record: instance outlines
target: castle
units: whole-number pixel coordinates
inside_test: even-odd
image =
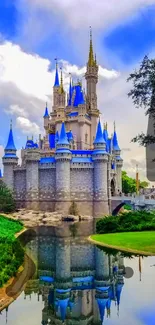
[[[44,120],[45,137],[39,136],[38,143],[34,143],[33,139],[27,139],[25,149],[21,149],[21,166],[18,165],[18,159],[14,142],[12,126],[10,128],[10,132],[3,159],[4,173],[4,180],[8,187],[13,190],[18,208],[24,208],[36,210],[63,211],[67,214],[72,201],[76,202],[80,214],[85,214],[96,217],[109,214],[111,201],[111,195],[117,195],[119,191],[122,192],[122,187],[121,172],[123,161],[120,155],[121,152],[118,143],[115,125],[112,137],[108,136],[107,126],[106,122],[102,130],[100,118],[100,113],[97,103],[97,93],[96,88],[98,81],[98,65],[93,50],[92,36],[90,32],[90,38],[89,53],[85,76],[86,82],[86,94],[79,79],[75,84],[70,77],[69,90],[67,96],[64,89],[62,69],[59,77],[58,64],[56,60],[55,82],[53,88],[53,103],[52,110],[49,114],[47,104],[45,109]]]

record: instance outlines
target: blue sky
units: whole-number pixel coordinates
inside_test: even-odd
[[[31,136],[33,129],[36,133],[43,131],[42,118],[46,96],[49,100],[50,107],[54,73],[54,57],[65,61],[66,79],[70,68],[77,77],[87,61],[89,38],[89,25],[92,25],[94,47],[96,51],[98,62],[106,71],[102,71],[98,95],[100,107],[111,126],[115,118],[118,126],[120,142],[123,147],[130,147],[130,140],[135,135],[136,125],[129,129],[125,139],[123,133],[127,128],[125,122],[128,114],[128,122],[131,117],[130,111],[140,114],[132,106],[127,97],[126,77],[141,60],[145,54],[154,54],[155,44],[155,0],[148,0],[146,5],[143,0],[135,0],[125,1],[117,0],[112,0],[101,2],[97,2],[95,6],[93,1],[83,0],[81,8],[78,0],[35,0],[6,0],[0,2],[0,105],[1,119],[0,146],[5,146],[9,123],[12,117],[13,121],[16,145],[19,150],[24,144],[29,131]],[[140,122],[139,132],[145,127],[146,119],[139,115]],[[143,163],[144,156],[140,150],[137,159]],[[120,75],[116,81],[113,77],[113,69]],[[132,169],[131,160],[127,168]],[[110,74],[110,81],[107,76],[107,70]],[[47,83],[47,92],[44,88]],[[20,65],[24,65],[23,70]]]

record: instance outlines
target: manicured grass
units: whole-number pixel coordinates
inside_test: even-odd
[[[96,244],[104,246],[108,246],[113,248],[117,248],[121,250],[132,251],[146,252],[147,254],[151,253],[155,255],[155,231],[146,231],[142,232],[129,232],[123,233],[103,234],[97,234],[90,236],[90,240],[94,240]]]
[[[24,257],[24,253],[23,249],[20,244],[19,239],[15,238],[15,234],[19,232],[23,229],[23,225],[20,222],[12,220],[0,215],[0,287],[4,285],[9,279],[11,277],[15,275],[19,267],[23,262]]]

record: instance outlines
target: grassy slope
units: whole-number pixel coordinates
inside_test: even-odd
[[[15,239],[15,234],[19,232],[23,229],[23,227],[19,222],[10,220],[0,215],[0,287],[6,282],[7,282],[10,277],[15,275],[20,265],[22,264],[24,255],[22,248],[19,243],[17,239]]]
[[[92,235],[91,238],[99,243],[106,244],[113,246],[116,246],[123,249],[131,249],[140,251],[149,252],[155,254],[155,231],[146,231],[142,232],[129,232],[123,233],[105,234],[97,235],[99,234]]]

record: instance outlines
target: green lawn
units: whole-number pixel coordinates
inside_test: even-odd
[[[123,233],[103,234],[97,234],[90,236],[90,239],[95,241],[95,243],[97,242],[103,246],[104,246],[105,243],[105,246],[109,245],[109,247],[117,248],[121,250],[132,251],[130,250],[142,252],[151,253],[155,255],[155,231],[145,231],[143,232],[129,232]]]

